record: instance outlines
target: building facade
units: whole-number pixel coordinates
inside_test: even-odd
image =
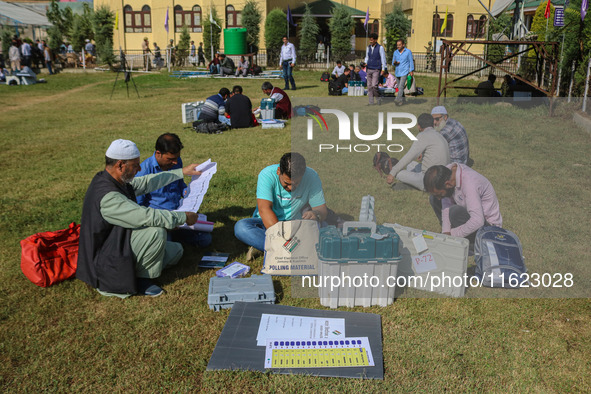
[[[424,52],[427,44],[434,36],[452,39],[485,39],[488,15],[478,0],[393,0],[337,0],[332,3],[340,3],[353,9],[355,22],[353,46],[358,50],[364,50],[367,34],[375,32],[384,37],[384,21],[386,15],[398,2],[412,23],[407,46],[416,52]],[[94,0],[94,8],[105,5],[118,14],[118,29],[114,31],[114,49],[139,50],[145,36],[151,43],[157,42],[163,49],[171,38],[177,44],[182,26],[186,24],[195,43],[203,42],[203,22],[210,15],[210,8],[215,8],[218,16],[223,22],[221,28],[241,27],[241,13],[246,0],[217,0],[205,2],[201,0]],[[302,7],[302,0],[256,0],[262,15],[259,48],[265,48],[264,37],[264,27],[266,15],[274,8],[279,8],[286,12],[288,5],[293,11]],[[448,13],[447,27],[443,33],[439,31],[447,9]],[[369,12],[369,24],[367,32],[363,26],[366,12]],[[297,41],[297,28],[291,28],[293,41]],[[469,50],[482,53],[483,49],[473,47]],[[164,29],[168,12],[168,32]],[[294,12],[296,24],[301,15]],[[494,0],[482,0],[487,6]],[[221,33],[221,49],[225,46]],[[317,15],[318,18],[326,18],[330,15]]]

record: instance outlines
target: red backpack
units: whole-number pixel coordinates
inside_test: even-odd
[[[76,274],[79,243],[80,226],[72,222],[67,229],[50,232],[45,232],[32,235],[20,241],[22,250],[21,261],[21,270],[30,281],[41,287],[47,287],[72,277]]]

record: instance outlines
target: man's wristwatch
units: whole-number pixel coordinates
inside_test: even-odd
[[[312,210],[312,211],[315,215],[317,219],[318,222],[321,222],[321,216],[319,212]]]

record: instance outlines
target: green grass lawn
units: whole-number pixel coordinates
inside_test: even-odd
[[[20,240],[34,233],[65,228],[72,221],[79,222],[84,194],[93,175],[104,167],[104,153],[112,140],[122,138],[136,141],[144,159],[151,155],[157,136],[164,132],[175,132],[182,138],[184,163],[214,159],[219,165],[201,209],[216,225],[210,250],[230,252],[232,261],[245,262],[246,247],[233,237],[234,222],[253,214],[257,173],[292,148],[289,130],[238,129],[219,135],[196,134],[180,122],[180,104],[214,95],[224,82],[212,79],[177,80],[164,75],[134,75],[141,99],[137,99],[131,84],[129,99],[124,84],[119,81],[110,100],[115,74],[92,73],[48,76],[46,85],[14,87],[0,86],[0,127],[5,145],[1,167],[0,226],[0,386],[3,392],[73,391],[124,392],[184,392],[405,391],[521,391],[550,392],[591,391],[591,305],[587,298],[536,298],[536,291],[493,293],[473,291],[472,296],[494,294],[484,298],[399,298],[389,307],[339,308],[382,315],[385,381],[288,376],[248,372],[204,372],[230,310],[212,312],[207,305],[208,282],[214,273],[196,267],[204,251],[188,247],[179,265],[165,272],[159,281],[167,293],[159,298],[135,297],[125,300],[103,297],[76,279],[48,288],[37,288],[20,271]],[[529,272],[562,272],[573,267],[581,294],[589,287],[591,180],[591,137],[572,123],[572,107],[557,105],[556,117],[548,118],[546,108],[526,110],[505,107],[457,106],[450,102],[450,114],[467,127],[474,167],[492,182],[499,197],[505,226],[520,235]],[[438,224],[423,192],[393,192],[387,189],[370,165],[373,154],[358,158],[360,181],[349,182],[329,164],[322,165],[317,157],[311,158],[327,187],[328,202],[337,212],[356,216],[363,193],[376,195],[378,222],[392,222],[438,232]],[[296,72],[297,90],[290,95],[296,100],[326,96],[327,86],[319,82],[320,72]],[[291,297],[291,278],[274,278],[279,304],[323,309],[317,298],[300,299]],[[254,104],[262,99],[261,80],[239,80]],[[437,89],[438,79],[421,75],[416,81],[432,99]],[[415,108],[427,111],[433,100],[427,98]],[[261,273],[261,257],[252,264],[252,273]],[[366,99],[350,102],[361,109]]]

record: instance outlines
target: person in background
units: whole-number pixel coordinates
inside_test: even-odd
[[[142,51],[144,59],[144,65],[145,71],[149,71],[150,65],[151,60],[149,55],[152,53],[149,47],[149,44],[148,37],[144,37],[143,41],[142,42]]]
[[[337,89],[341,91],[342,94],[347,94],[348,92],[348,85],[350,78],[350,74],[351,72],[349,68],[345,68],[344,72],[336,79],[336,85]]]
[[[50,75],[52,75],[53,74],[52,69],[52,54],[50,49],[45,43],[44,45],[44,56],[45,64]]]
[[[241,56],[238,66],[236,70],[235,76],[239,76],[246,77],[248,73],[249,68],[249,64],[248,60],[246,60],[244,56]]]
[[[501,87],[501,93],[502,97],[512,97],[513,95],[513,90],[516,84],[515,80],[508,74],[506,74],[503,79],[503,81]]]
[[[397,105],[402,105],[404,102],[404,90],[407,80],[408,75],[414,76],[414,62],[412,53],[407,47],[406,49],[404,40],[400,39],[396,42],[397,48],[394,52],[392,61],[392,65],[395,66],[395,75],[398,88],[399,87],[395,103]]]
[[[203,47],[203,43],[201,41],[198,48],[198,62],[197,64],[198,66],[202,64],[205,66],[205,59]]]
[[[379,78],[384,72],[387,69],[386,58],[384,47],[378,44],[378,36],[375,32],[369,35],[369,45],[366,50],[366,54],[364,62],[367,66],[367,78],[368,98],[369,102],[368,105],[375,105],[374,98],[378,99],[379,95],[378,86]]]
[[[213,59],[212,59],[208,65],[209,72],[212,74],[219,74],[220,72],[220,56],[219,52],[215,54]]]
[[[191,64],[195,67],[197,62],[196,51],[196,47],[193,40],[190,43],[190,49],[189,56]]]
[[[479,97],[500,97],[499,93],[495,90],[494,84],[496,80],[496,76],[493,74],[489,74],[487,81],[480,82],[474,92]]]
[[[281,52],[279,62],[283,70],[283,73],[285,84],[284,90],[290,90],[289,85],[291,82],[291,89],[296,91],[296,86],[295,81],[293,75],[293,69],[296,63],[296,52],[295,47],[289,40],[287,36],[283,36],[282,40],[283,44],[281,47]]]
[[[230,119],[225,116],[225,103],[227,99],[230,95],[230,91],[226,88],[221,88],[218,94],[208,97],[203,105],[202,109],[198,116],[198,120],[202,120],[206,122],[210,122],[230,124]]]
[[[20,71],[21,55],[19,48],[18,48],[16,40],[13,40],[11,45],[9,49],[9,58],[11,66],[11,69],[13,73],[18,73],[16,72]]]
[[[221,76],[234,74],[235,70],[235,65],[232,59],[224,54],[220,54],[220,74]]]
[[[24,41],[20,48],[22,56],[22,65],[30,67],[31,65],[31,59],[32,53],[30,44],[26,41]]]
[[[469,157],[469,143],[467,133],[462,124],[458,121],[449,117],[446,108],[443,106],[437,106],[432,109],[431,113],[434,123],[434,128],[441,133],[448,143],[450,154],[450,161],[463,164],[470,166],[472,161]]]
[[[325,45],[323,41],[321,39],[317,47],[317,55],[316,53],[317,61],[319,62],[323,62],[325,58]]]
[[[435,165],[446,165],[450,163],[450,157],[448,144],[444,137],[433,128],[433,118],[430,114],[424,113],[418,117],[417,125],[419,132],[409,150],[392,168],[386,180],[388,184],[393,184],[396,179],[403,183],[397,184],[392,188],[395,190],[403,190],[407,189],[411,186],[419,190],[424,190],[424,184],[423,180],[425,172],[431,167]]]
[[[361,81],[366,85],[367,85],[367,76],[366,67],[367,67],[366,63],[362,62],[361,61],[359,68],[358,74],[360,78]]]
[[[253,126],[254,120],[252,113],[252,105],[251,101],[247,96],[243,94],[243,88],[239,85],[235,85],[232,90],[232,96],[226,100],[225,113],[230,115],[230,126],[233,128],[248,128]]]
[[[331,74],[331,77],[336,80],[339,77],[344,73],[345,67],[340,60],[337,60],[336,65],[333,70]]]
[[[276,105],[275,112],[275,117],[278,119],[290,119],[292,115],[292,111],[291,102],[287,94],[282,90],[278,88],[273,86],[270,82],[267,81],[262,84],[262,92],[274,99]]]

